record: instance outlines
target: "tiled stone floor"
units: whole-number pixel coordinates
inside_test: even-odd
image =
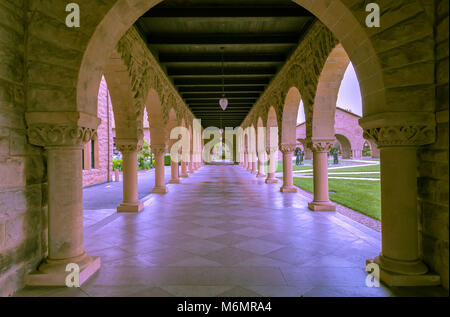
[[[102,264],[101,270],[79,289],[61,287],[39,288],[26,287],[15,296],[293,296],[449,296],[442,288],[369,288],[365,286],[366,274],[364,268],[365,260],[378,254],[380,250],[380,234],[334,212],[313,213],[307,209],[307,199],[299,194],[281,194],[279,190],[280,184],[266,184],[238,166],[220,165],[216,166],[205,166],[179,184],[169,184],[169,193],[162,195],[152,194],[145,199],[145,210],[137,214],[117,214],[110,208],[89,209],[85,216],[85,247],[88,254],[101,256]]]

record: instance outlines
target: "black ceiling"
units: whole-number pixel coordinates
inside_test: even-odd
[[[220,127],[234,127],[238,126],[271,80],[295,48],[315,18],[306,10],[289,0],[165,0],[142,16],[136,23],[137,28],[153,53],[195,116],[201,119],[203,127],[213,126]],[[222,81],[224,81],[225,96],[229,101],[228,108],[223,112],[219,105],[219,100],[222,95]],[[223,51],[224,68],[222,77],[222,53]]]

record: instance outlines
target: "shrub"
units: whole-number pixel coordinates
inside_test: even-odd
[[[165,155],[164,158],[164,165],[166,166],[170,166],[171,164],[171,160],[170,155]]]
[[[113,170],[117,170],[122,171],[123,162],[122,159],[113,159]]]

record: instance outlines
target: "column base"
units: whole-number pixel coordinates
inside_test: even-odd
[[[54,260],[46,259],[44,263],[41,264],[37,270],[27,274],[25,277],[25,284],[31,286],[66,286],[66,278],[72,271],[66,272],[66,266],[70,263],[75,263],[79,265],[80,271],[80,286],[85,282],[100,269],[101,264],[100,257],[96,256],[90,256],[85,253],[78,257],[61,260]]]
[[[168,187],[166,186],[162,187],[155,187],[152,189],[152,193],[161,193],[163,194],[168,192]]]
[[[167,183],[172,184],[180,184],[180,179],[173,179],[172,181],[172,179]]]
[[[283,186],[280,188],[280,192],[285,193],[295,193],[297,192],[297,188],[293,186]]]
[[[265,181],[266,185],[267,184],[277,183],[278,181],[278,179],[274,178],[267,178]]]
[[[189,176],[187,172],[185,173],[187,174],[180,174],[180,177],[183,178],[188,178]]]
[[[308,208],[313,211],[336,211],[336,206],[330,202],[317,202],[313,201],[308,203]]]
[[[117,212],[139,212],[143,210],[144,208],[144,206],[142,202],[138,201],[137,203],[126,203],[122,202],[117,208]]]
[[[258,178],[262,178],[267,176],[263,173],[257,173],[256,177]]]
[[[415,262],[408,265],[408,266],[415,267],[422,271],[424,266],[426,272],[422,274],[414,274],[412,275],[396,273],[383,268],[384,260],[380,260],[380,255],[374,259],[370,259],[366,261],[366,266],[370,263],[377,263],[380,267],[380,280],[387,285],[391,287],[408,286],[437,286],[441,284],[440,276],[436,274],[430,273],[426,273],[427,269],[425,265],[420,261]]]

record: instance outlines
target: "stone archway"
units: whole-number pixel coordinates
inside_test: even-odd
[[[267,177],[265,181],[267,183],[277,183],[278,181],[275,175],[277,160],[279,138],[278,123],[277,117],[275,109],[271,106],[268,111],[267,116],[266,129],[266,150],[268,157],[268,168]]]
[[[363,101],[365,118],[361,120],[367,136],[375,140],[380,147],[391,147],[393,143],[407,145],[411,150],[391,148],[385,150],[385,157],[391,157],[387,162],[395,162],[394,157],[406,157],[408,162],[400,172],[382,166],[382,175],[393,175],[384,181],[397,190],[399,195],[390,195],[405,197],[408,207],[397,206],[396,202],[386,196],[382,198],[386,207],[384,222],[392,231],[397,233],[403,230],[408,233],[408,241],[396,241],[394,235],[384,237],[383,252],[387,257],[382,264],[387,270],[402,274],[421,274],[427,271],[418,259],[417,234],[417,217],[406,210],[417,210],[417,182],[415,171],[416,150],[418,146],[434,142],[435,134],[434,98],[435,94],[434,82],[428,78],[421,78],[420,74],[434,74],[433,47],[426,47],[428,39],[433,40],[432,25],[426,24],[421,31],[426,39],[422,41],[425,53],[414,57],[406,54],[406,50],[396,49],[415,41],[405,21],[410,20],[407,15],[414,11],[414,17],[419,19],[427,14],[418,0],[411,3],[413,9],[402,15],[388,9],[396,4],[386,3],[386,16],[392,17],[392,22],[375,33],[364,27],[360,5],[351,7],[342,1],[316,0],[294,0],[317,16],[332,31],[349,53],[362,84]],[[67,71],[67,75],[76,85],[63,106],[65,113],[61,113],[61,101],[46,100],[56,88],[51,88],[45,93],[34,88],[32,79],[28,84],[35,90],[29,94],[37,97],[28,104],[28,120],[30,143],[41,146],[62,146],[84,143],[92,137],[98,124],[96,117],[96,90],[99,85],[104,61],[124,33],[139,16],[158,3],[158,1],[122,0],[108,4],[84,0],[79,3],[93,13],[86,17],[86,26],[83,30],[83,36],[76,40],[69,34],[72,30],[60,31],[67,36],[67,43],[75,42],[77,47],[74,54],[67,58],[67,65],[71,65],[72,71]],[[66,137],[66,130],[75,128],[78,133],[67,142],[66,138],[56,144],[50,136],[54,131],[56,123],[65,127],[62,133]],[[62,258],[73,258],[83,253],[78,241],[81,233],[77,232],[69,244],[73,252],[62,254]],[[60,179],[53,173],[49,178],[49,196],[58,197]],[[384,28],[396,28],[402,41],[393,43]],[[421,96],[404,102],[401,97],[415,90],[421,84]],[[403,218],[412,220],[405,225],[395,218],[387,218],[398,209],[402,210]],[[58,12],[65,12],[60,3],[48,10],[50,15],[58,16]],[[68,148],[58,158],[64,158],[67,164],[71,161]],[[399,179],[408,180],[408,190],[400,189]],[[405,139],[405,133],[413,128],[417,137]],[[79,201],[71,206],[75,215],[80,215]],[[49,210],[59,209],[57,201],[52,201],[49,205]],[[30,71],[38,69],[39,57],[30,67]],[[49,167],[60,161],[54,156],[53,161],[49,159]],[[401,52],[401,57],[391,58],[396,52]],[[397,82],[397,88],[384,84]],[[79,216],[75,216],[73,223],[77,225]],[[80,157],[78,152],[72,151],[71,155]],[[411,64],[416,64],[413,70],[408,69]],[[47,111],[45,116],[35,112]],[[415,262],[412,270],[408,264]],[[79,179],[75,173],[71,179]],[[56,72],[56,67],[47,73]],[[396,113],[383,113],[388,111],[396,111]],[[45,74],[40,80],[46,81]],[[397,260],[389,262],[389,257]],[[390,71],[395,66],[396,72]],[[393,50],[392,54],[385,53]]]
[[[155,185],[151,193],[167,193],[168,189],[164,182],[165,175],[164,177],[165,172],[164,157],[167,151],[167,125],[163,116],[163,109],[160,98],[157,92],[154,88],[151,88],[148,94],[144,104],[148,114],[149,124],[151,136],[151,148],[155,161]]]
[[[341,134],[337,134],[335,135],[336,139],[340,145],[340,149],[341,153],[343,159],[351,159],[352,157],[352,147],[350,142],[348,138],[345,136]]]
[[[286,193],[293,193],[297,192],[297,188],[293,184],[292,161],[293,153],[296,148],[296,123],[301,96],[299,90],[295,87],[291,87],[288,91],[284,100],[284,103],[282,115],[281,140],[281,144],[280,149],[283,154],[283,185],[280,189],[281,192]]]

